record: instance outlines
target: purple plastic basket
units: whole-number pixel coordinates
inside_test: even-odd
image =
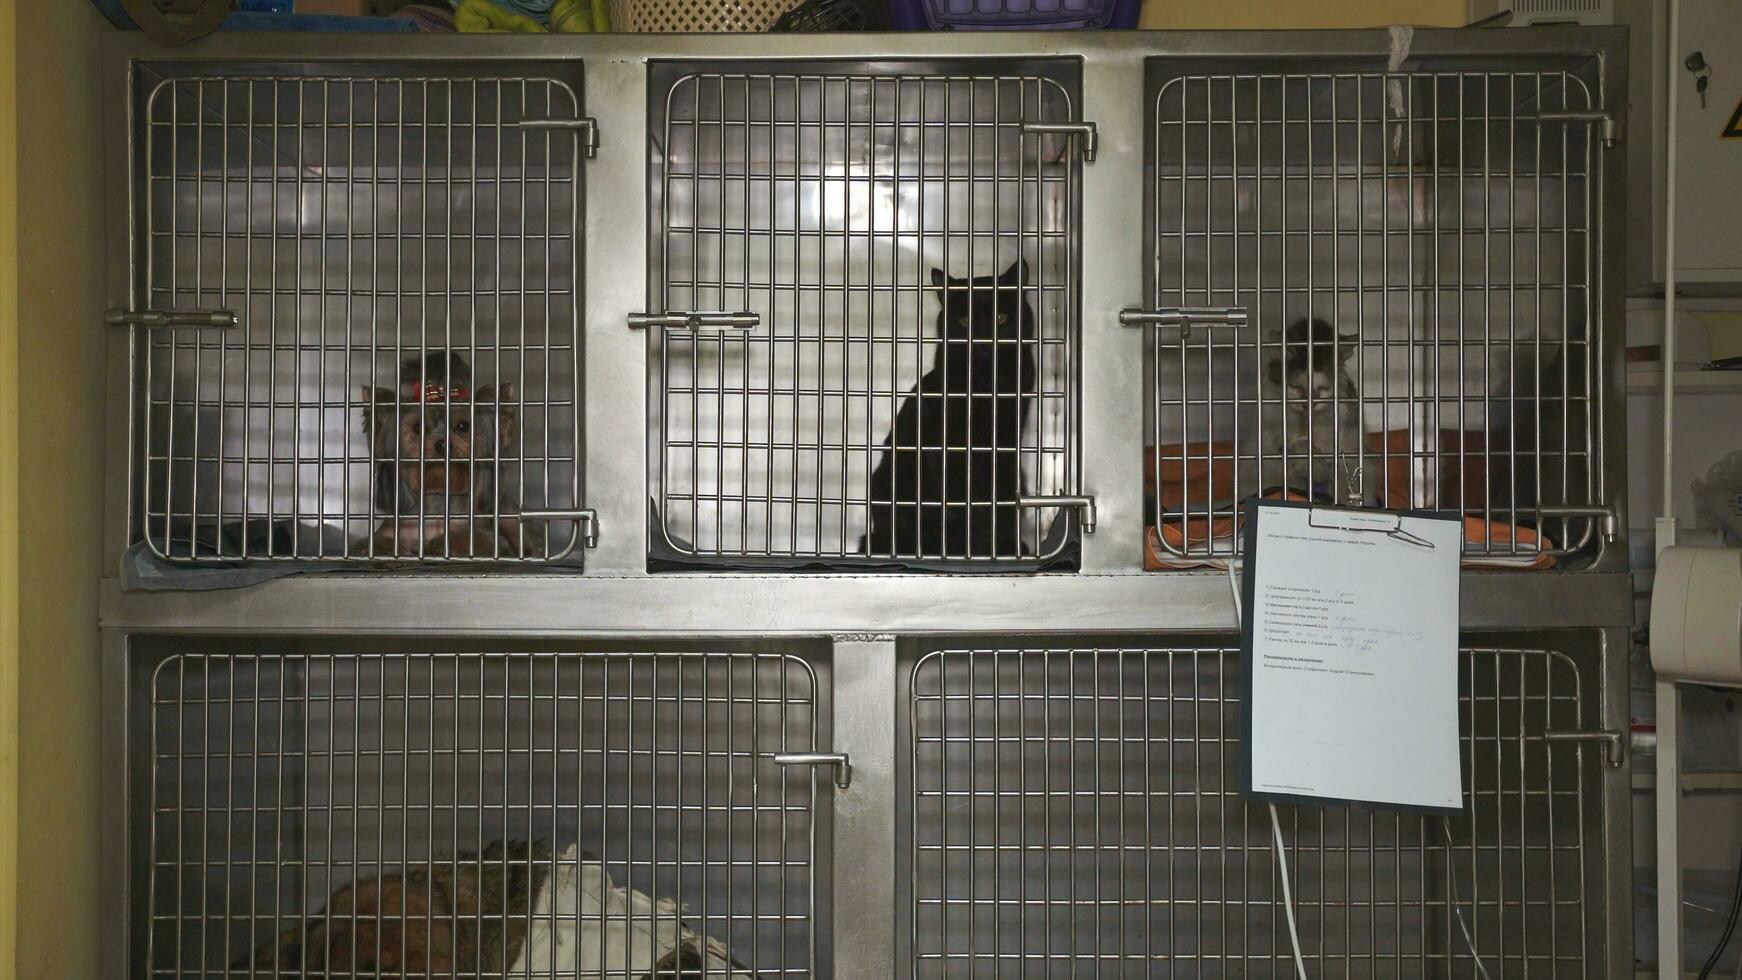
[[[1142,0],[887,0],[891,26],[898,30],[966,30],[1109,29],[1131,29],[1137,26]]]

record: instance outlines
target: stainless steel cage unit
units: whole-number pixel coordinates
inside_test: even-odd
[[[1077,69],[1067,63],[956,64],[654,66],[650,84],[650,291],[658,312],[633,321],[658,332],[650,389],[654,556],[682,564],[870,564],[972,568],[1036,565],[1058,558],[1074,545],[1077,497],[1079,205],[1081,163],[1094,153],[1093,128],[1076,121]]]
[[[453,71],[362,74],[246,67],[188,72],[141,71],[136,81],[131,308],[110,315],[131,331],[134,356],[131,540],[173,562],[443,561],[546,562],[574,555],[592,527],[581,507],[578,250],[583,158],[591,146],[591,124],[580,116],[577,68],[529,64],[505,73]]]
[[[827,922],[816,861],[823,818],[812,765],[782,765],[788,754],[813,753],[827,736],[826,696],[805,658],[781,652],[272,652],[273,642],[253,641],[222,652],[172,654],[141,662],[134,711],[140,729],[137,894],[148,912],[135,929],[133,976],[279,975],[275,970],[422,972],[406,949],[473,946],[475,957],[428,958],[428,976],[629,976],[621,950],[594,962],[532,962],[526,938],[563,925],[644,935],[675,922],[722,945],[747,976],[808,978],[823,975],[816,934]],[[540,894],[577,864],[600,869],[610,883],[664,902],[587,902],[600,881],[576,877],[576,898]],[[368,902],[373,890],[414,895],[428,882],[430,900]]]
[[[1282,493],[1367,505],[1455,510],[1471,518],[1464,551],[1470,560],[1590,556],[1615,529],[1605,478],[1602,201],[1604,145],[1616,137],[1595,59],[1520,65],[1424,59],[1401,71],[1359,62],[1188,67],[1158,60],[1149,65],[1148,310],[1127,312],[1127,323],[1153,323],[1148,490],[1160,548],[1176,559],[1224,559],[1239,550],[1233,512],[1247,495]]]
[[[320,128],[289,106],[405,81],[405,142],[442,164],[402,180],[380,170],[386,248],[388,188],[411,200],[430,179],[431,234],[405,226],[408,271],[426,238],[439,266],[447,125],[423,139],[420,91],[441,103],[450,80],[471,119],[468,79],[563,79],[576,94],[583,67],[599,152],[586,162],[585,268],[558,263],[552,307],[588,324],[583,375],[566,388],[587,431],[575,449],[584,498],[517,487],[521,505],[596,509],[586,568],[559,574],[272,574],[313,567],[290,561],[242,570],[261,582],[220,592],[194,591],[220,570],[176,568],[142,584],[129,561],[163,538],[164,503],[208,513],[213,484],[169,466],[174,495],[155,499],[146,522],[143,382],[184,460],[193,416],[165,416],[170,377],[187,403],[195,364],[231,389],[244,382],[215,351],[279,357],[277,420],[295,414],[291,356],[272,342],[260,285],[247,328],[113,331],[111,338],[105,569],[101,943],[105,978],[214,973],[377,873],[537,876],[512,841],[548,842],[652,899],[686,904],[682,919],[762,976],[1280,976],[1271,858],[1259,826],[1230,794],[1240,706],[1231,703],[1233,604],[1220,574],[1142,575],[1154,331],[1121,329],[1127,306],[1154,310],[1148,174],[1161,65],[1173,78],[1385,72],[1387,32],[930,32],[852,35],[220,36],[165,50],[128,34],[106,35],[110,305],[145,314],[142,188],[146,98],[166,78],[250,78],[254,116],[235,114],[243,82],[228,83],[233,126],[229,169],[158,169],[186,196],[229,175],[231,239],[238,238],[242,183],[255,193],[255,278],[276,240],[282,264],[342,214],[340,168],[324,184],[307,167],[265,175],[272,87],[282,120],[306,120],[303,163],[319,162]],[[1474,976],[1460,907],[1489,974],[1632,978],[1630,788],[1606,733],[1625,730],[1631,605],[1626,549],[1609,547],[1578,573],[1466,574],[1460,580],[1473,826],[1454,821],[1453,842],[1413,818],[1363,810],[1285,811],[1310,971],[1328,975]],[[922,375],[945,356],[932,267],[958,278],[1002,273],[1021,244],[1039,368],[1020,446],[1022,491],[1056,501],[1024,511],[1017,557],[870,556],[858,547],[884,445]],[[1560,134],[1591,152],[1582,318],[1606,505],[1625,509],[1625,426],[1613,386],[1621,375],[1621,150],[1582,135],[1603,123],[1544,123],[1558,155]],[[1501,75],[1566,70],[1627,138],[1625,34],[1618,30],[1417,31],[1401,73]],[[1491,302],[1482,298],[1470,234],[1465,268],[1442,230],[1440,281],[1475,311],[1505,295],[1512,246],[1492,234]],[[1188,339],[1226,373],[1234,342],[1278,345],[1275,292],[1245,308],[1269,334],[1208,325]],[[360,433],[357,406],[303,367],[304,416]],[[182,255],[199,255],[209,285],[221,208],[181,212]],[[776,735],[819,767],[851,756],[847,787],[777,764]],[[382,309],[403,293],[409,339],[423,283],[381,273]],[[1465,191],[1502,231],[1504,194],[1465,169]],[[268,419],[266,373],[223,427]],[[370,302],[327,264],[327,311]],[[1440,137],[1480,154],[1479,125],[1457,130],[1441,90]],[[1332,237],[1359,252],[1358,236],[1320,234],[1313,282],[1333,282],[1323,262]],[[507,123],[508,159],[547,134]],[[286,188],[304,171],[304,220],[290,223]],[[1432,86],[1408,97],[1420,149]],[[1361,357],[1383,362],[1370,297]],[[1365,199],[1378,200],[1376,173],[1413,164],[1372,157]],[[1562,199],[1544,167],[1543,230]],[[329,121],[332,161],[343,161],[345,125]],[[1418,265],[1433,221],[1414,213]]]
[[[1266,809],[1240,797],[1239,650],[1210,647],[1088,647],[939,650],[919,657],[909,677],[910,933],[913,976],[1292,977],[1294,972]],[[1282,808],[1296,913],[1309,975],[1379,978],[1475,976],[1474,954],[1491,976],[1591,977],[1610,970],[1601,786],[1606,768],[1619,761],[1619,734],[1601,731],[1593,661],[1543,649],[1470,648],[1463,652],[1460,692],[1466,813],[1451,820],[1355,806]]]

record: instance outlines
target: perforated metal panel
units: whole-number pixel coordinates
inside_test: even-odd
[[[1471,559],[1559,558],[1596,549],[1609,516],[1603,470],[1600,196],[1604,115],[1590,79],[1596,69],[1390,73],[1359,69],[1178,75],[1157,63],[1151,69],[1149,226],[1151,303],[1176,321],[1154,329],[1149,486],[1158,550],[1174,559],[1226,558],[1238,549],[1234,510],[1247,495],[1269,493],[1364,505],[1455,510],[1469,517],[1465,553]]]
[[[145,783],[134,888],[149,914],[136,926],[137,976],[299,976],[348,946],[341,926],[362,939],[355,970],[420,973],[413,959],[392,957],[399,928],[418,946],[418,927],[476,951],[429,965],[428,976],[509,976],[527,933],[563,925],[646,934],[673,921],[723,944],[731,959],[756,976],[806,978],[818,975],[817,797],[814,770],[775,765],[775,753],[815,751],[823,709],[812,667],[794,655],[742,653],[500,653],[315,655],[187,654],[167,657],[150,672],[137,705],[148,725],[138,759]],[[673,904],[636,909],[558,897],[539,908],[540,889],[581,862],[600,868],[617,884]],[[512,976],[631,977],[620,965],[580,962],[563,967],[539,962]],[[434,881],[428,904],[346,898],[378,887],[419,895],[422,881]],[[368,941],[384,933],[387,953]]]
[[[672,72],[658,91],[652,179],[657,202],[651,275],[663,313],[705,314],[691,325],[658,327],[658,375],[652,380],[655,549],[702,563],[955,563],[959,568],[1046,562],[1065,549],[1076,517],[1051,505],[1076,490],[1078,185],[1083,138],[1048,128],[1074,121],[1071,75],[937,74],[935,66],[879,66],[880,74],[824,64],[815,70]],[[733,324],[713,313],[745,314]]]
[[[913,665],[908,703],[911,900],[908,923],[914,977],[1294,977],[1267,811],[1239,797],[1241,711],[1238,651],[1212,648],[982,649],[927,653]],[[1462,653],[1460,694],[1466,814],[1449,820],[1352,806],[1282,807],[1282,819],[1307,975],[1384,979],[1476,976],[1475,954],[1493,978],[1605,976],[1606,893],[1601,788],[1605,749],[1577,737],[1596,728],[1599,708],[1580,662],[1556,651],[1482,648]]]
[[[612,30],[642,33],[730,33],[766,31],[780,15],[797,5],[797,0],[636,0],[611,0]]]
[[[575,91],[555,76],[432,77],[414,70],[397,77],[246,73],[150,78],[141,85],[135,170],[134,310],[152,323],[134,329],[134,537],[162,558],[182,562],[367,560],[541,562],[569,556],[581,541],[578,367],[577,234],[584,128]],[[188,325],[232,320],[231,328]]]

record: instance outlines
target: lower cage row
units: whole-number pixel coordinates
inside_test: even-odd
[[[833,751],[832,654],[826,644],[491,652],[387,644],[310,653],[290,643],[133,640],[129,661],[129,976],[830,977],[840,968],[830,908],[838,877],[893,876],[901,977],[1293,977],[1269,814],[1238,795],[1241,758],[1240,652],[1223,637],[1192,646],[906,648],[886,689],[897,725],[896,793],[880,798],[788,756]],[[1449,819],[1358,807],[1282,807],[1282,832],[1306,967],[1312,977],[1589,977],[1605,973],[1609,893],[1604,784],[1616,774],[1603,747],[1600,643],[1517,645],[1489,637],[1463,651],[1460,685],[1465,814]],[[897,853],[841,853],[832,835],[837,800],[889,816]]]

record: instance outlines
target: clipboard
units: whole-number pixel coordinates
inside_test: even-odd
[[[1458,574],[1463,524],[1458,514],[1439,511],[1349,509],[1314,503],[1253,498],[1243,503],[1244,573],[1241,589],[1242,796],[1260,801],[1332,805],[1355,804],[1404,812],[1449,815],[1464,813],[1458,706]],[[1264,526],[1264,514],[1289,514],[1287,526]],[[1275,553],[1267,564],[1266,537]]]

